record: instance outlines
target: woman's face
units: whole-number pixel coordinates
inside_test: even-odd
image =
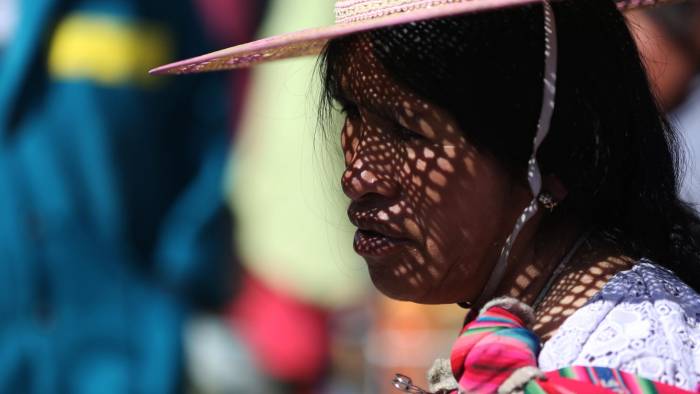
[[[342,176],[343,190],[352,201],[348,210],[350,220],[358,229],[354,241],[354,248],[367,262],[371,278],[377,288],[390,297],[424,303],[447,303],[476,300],[497,259],[504,240],[511,231],[517,217],[529,199],[527,190],[518,182],[489,154],[477,149],[464,138],[464,134],[449,113],[402,88],[391,80],[372,53],[366,40],[356,40],[346,58],[341,83],[343,94],[349,103],[346,109],[347,117],[341,136],[346,168]]]

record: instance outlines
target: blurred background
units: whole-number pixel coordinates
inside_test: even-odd
[[[447,357],[466,312],[455,305],[427,306],[391,301],[372,290],[363,261],[352,252],[353,229],[345,217],[347,202],[338,187],[342,161],[336,141],[339,119],[330,119],[325,131],[316,120],[320,85],[315,58],[292,60],[261,66],[253,70],[180,77],[149,77],[145,71],[154,66],[265,36],[333,23],[333,0],[0,0],[0,393],[390,393],[393,374],[399,371],[425,387],[425,372],[436,357]],[[686,162],[681,194],[690,204],[700,203],[700,171],[694,159],[700,150],[700,10],[693,0],[628,15],[659,101],[682,136]]]

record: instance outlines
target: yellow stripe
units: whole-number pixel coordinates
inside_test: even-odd
[[[101,15],[77,14],[65,18],[58,26],[51,41],[48,59],[49,74],[56,80],[65,80],[88,79],[104,85],[115,85],[129,83],[148,85],[156,80],[147,74],[149,68],[172,61],[172,42],[166,30],[154,24],[128,22]]]

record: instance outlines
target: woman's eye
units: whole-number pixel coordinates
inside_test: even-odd
[[[402,139],[407,140],[421,140],[426,138],[422,135],[407,128],[400,125],[397,125],[396,130],[397,128],[397,133]]]

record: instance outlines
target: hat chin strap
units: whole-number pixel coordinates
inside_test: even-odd
[[[519,234],[526,224],[538,211],[538,198],[541,192],[542,180],[537,160],[537,153],[541,144],[549,132],[551,120],[555,104],[557,69],[557,38],[555,18],[553,10],[548,0],[543,0],[544,20],[544,49],[544,57],[545,61],[542,103],[536,134],[533,140],[533,150],[528,162],[527,178],[533,198],[518,218],[512,231],[506,240],[501,250],[499,258],[482,292],[474,306],[478,308],[492,298],[498,286],[501,282],[508,266],[508,262],[512,247]],[[475,308],[470,311],[474,312]]]

